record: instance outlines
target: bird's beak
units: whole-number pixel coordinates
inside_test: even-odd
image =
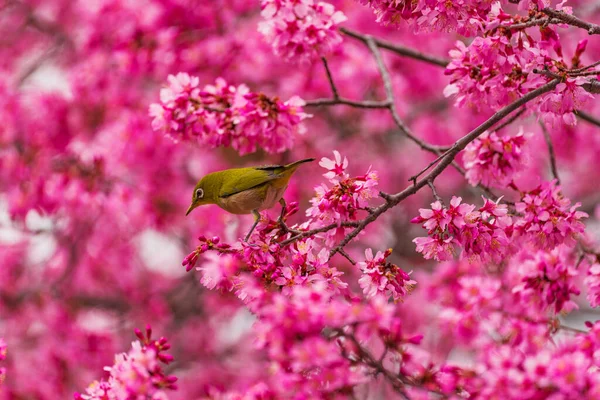
[[[186,215],[186,216],[189,215],[190,212],[195,208],[196,208],[197,204],[196,206],[194,203],[192,203],[187,210]]]

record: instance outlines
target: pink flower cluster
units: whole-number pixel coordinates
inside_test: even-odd
[[[261,0],[262,14],[263,20],[259,25],[259,30],[267,40],[272,44],[275,54],[288,61],[299,62],[306,62],[321,56],[325,56],[337,47],[343,41],[337,30],[338,25],[347,19],[341,11],[336,11],[333,5],[326,2],[315,0]]]
[[[169,85],[160,91],[161,104],[150,104],[149,114],[153,119],[152,123],[153,129],[163,132],[175,140],[189,140],[196,138],[202,143],[212,147],[231,146],[241,154],[255,152],[259,147],[270,153],[279,153],[293,146],[295,136],[304,133],[305,129],[301,122],[310,115],[303,113],[304,101],[296,96],[285,102],[267,96],[261,93],[252,93],[244,84],[236,87],[227,83],[223,78],[217,78],[215,85],[208,85],[201,89],[199,85],[199,78],[189,76],[186,72],[168,76]]]
[[[513,288],[513,292],[520,297],[520,304],[529,304],[537,309],[544,310],[550,307],[554,307],[554,311],[558,313],[565,308],[569,311],[577,307],[571,299],[571,295],[578,296],[580,292],[576,285],[575,278],[578,274],[577,270],[573,262],[567,254],[567,249],[560,246],[548,252],[542,249],[536,253],[533,258],[520,263],[515,273],[521,278],[522,283]]]
[[[496,110],[553,79],[539,72],[546,69],[555,74],[561,72],[556,65],[565,66],[557,33],[549,26],[543,32],[548,41],[534,41],[523,32],[512,35],[493,35],[477,37],[467,46],[461,41],[456,43],[457,49],[450,51],[451,61],[446,68],[446,73],[451,79],[450,84],[443,90],[446,97],[454,96],[456,106],[468,106],[480,110],[482,105],[486,105]],[[527,106],[537,110],[550,124],[560,121],[573,126],[576,122],[574,111],[583,107],[593,96],[581,87],[587,80],[581,77],[565,77],[564,81],[558,84],[554,90],[541,96]],[[550,50],[555,50],[562,60],[554,62]],[[544,46],[552,40],[557,46]]]
[[[491,10],[492,0],[462,0],[458,1],[430,0],[407,1],[403,0],[358,0],[363,4],[367,5],[372,8],[379,22],[385,25],[392,24],[399,24],[402,20],[413,26],[416,31],[424,31],[457,32],[464,35],[471,35],[482,29],[487,13]]]
[[[203,236],[199,237],[199,246],[187,256],[182,263],[188,271],[195,267],[201,274],[201,283],[209,289],[218,289],[228,291],[238,289],[236,293],[246,302],[254,302],[257,297],[248,294],[245,290],[240,290],[247,282],[248,273],[255,279],[259,279],[265,287],[287,294],[296,286],[308,287],[317,284],[325,284],[331,293],[335,294],[345,290],[348,284],[341,279],[342,273],[330,264],[328,251],[317,244],[313,239],[309,238],[299,241],[293,246],[280,244],[287,236],[276,221],[270,219],[260,223],[251,238],[251,243],[239,243],[233,246],[221,242],[219,237],[208,239]],[[289,204],[288,209],[296,209],[296,204]],[[199,262],[199,256],[203,254],[205,258]]]
[[[484,205],[476,210],[476,206],[468,204],[461,204],[462,198],[453,196],[449,207],[445,207],[438,201],[431,204],[432,209],[419,209],[420,215],[412,219],[411,222],[421,224],[428,232],[428,237],[417,237],[413,241],[416,245],[416,251],[422,253],[426,259],[447,260],[455,254],[454,245],[463,248],[463,256],[477,258],[483,261],[489,260],[500,261],[506,253],[508,246],[508,239],[506,231],[511,225],[511,218],[507,215],[508,211],[506,205],[496,203],[484,198]]]
[[[365,365],[355,364],[353,360],[359,359],[365,355],[358,347],[378,340],[384,343],[391,343],[393,351],[407,344],[419,344],[422,335],[407,335],[403,333],[401,320],[394,316],[394,307],[378,295],[368,302],[350,302],[332,294],[324,284],[316,284],[311,287],[296,286],[287,294],[274,294],[258,312],[258,321],[256,326],[260,347],[267,349],[269,358],[275,362],[275,382],[284,382],[286,393],[292,388],[298,396],[301,392],[307,398],[320,398],[343,394],[349,388],[364,382],[370,368]]]
[[[481,372],[476,379],[469,380],[465,389],[474,398],[499,398],[511,400],[532,399],[591,399],[600,398],[600,372],[598,368],[597,350],[600,345],[600,322],[588,323],[589,332],[568,338],[551,347],[540,346],[533,337],[523,336],[524,343],[519,346],[508,344],[487,347],[479,366]]]
[[[132,343],[132,347],[129,352],[116,355],[114,366],[104,368],[111,374],[107,381],[94,381],[86,390],[86,394],[75,393],[75,400],[104,400],[108,399],[121,400],[140,399],[167,400],[165,389],[175,390],[177,378],[173,376],[166,376],[159,363],[169,364],[173,360],[173,356],[163,353],[171,347],[165,338],[151,340],[152,329],[147,326],[145,334],[136,328],[136,335],[140,340]]]
[[[585,107],[589,102],[595,100],[594,96],[585,90],[582,86],[590,80],[583,77],[577,77],[573,78],[568,78],[558,84],[554,91],[540,97],[539,101],[538,110],[543,119],[553,126],[561,122],[568,125],[575,125],[577,121],[574,111]]]
[[[522,132],[513,137],[500,137],[494,132],[485,132],[478,138],[469,144],[465,149],[463,157],[463,162],[466,172],[466,178],[471,185],[475,186],[481,183],[488,187],[496,187],[505,188],[512,180],[515,174],[523,168],[524,160],[523,150],[526,140]]]
[[[328,170],[324,175],[333,186],[329,187],[325,184],[316,187],[316,196],[311,199],[312,206],[306,210],[306,216],[311,217],[310,228],[316,228],[339,222],[358,220],[358,211],[367,210],[369,200],[378,195],[378,173],[369,169],[365,175],[351,178],[347,172],[348,162],[346,157],[342,158],[338,151],[334,151],[334,159],[322,158],[319,165]],[[328,239],[333,239],[333,235],[342,236],[345,230],[341,225],[338,230],[331,233]]]
[[[468,106],[480,110],[483,103],[494,109],[498,109],[522,96],[531,90],[545,83],[546,79],[541,75],[532,73],[533,69],[544,65],[544,59],[545,52],[535,47],[528,41],[523,41],[520,47],[513,46],[511,40],[505,36],[490,36],[486,37],[477,37],[467,46],[460,41],[456,43],[457,49],[449,51],[452,60],[446,69],[446,74],[450,76],[450,84],[445,88],[444,93],[447,97],[454,95],[457,107]]]
[[[312,288],[297,286],[290,291],[289,296],[275,295],[260,311],[257,327],[259,346],[267,349],[270,359],[276,362],[276,371],[282,381],[287,381],[289,385],[296,386],[298,391],[313,396],[332,394],[362,382],[364,378],[360,370],[351,368],[351,363],[341,353],[339,344],[323,335],[323,331],[327,326],[331,329],[341,328],[353,322],[378,323],[380,318],[391,318],[389,307],[374,313],[372,308],[357,305],[355,309],[344,301],[332,297],[323,286],[318,285]],[[302,376],[310,376],[310,379],[301,379]],[[385,315],[380,313],[385,310]]]
[[[395,303],[398,301],[414,288],[416,281],[410,279],[409,274],[405,272],[396,265],[391,263],[386,260],[391,254],[393,250],[389,249],[384,252],[378,252],[374,257],[372,249],[368,248],[365,252],[366,261],[357,263],[363,274],[359,280],[359,285],[363,289],[363,293],[367,298],[371,298],[377,295],[382,295],[387,298],[391,296]]]
[[[538,247],[544,249],[552,249],[561,243],[574,244],[577,237],[584,232],[585,227],[581,219],[588,217],[587,213],[577,210],[581,203],[571,204],[570,200],[562,195],[560,186],[554,181],[545,182],[533,190],[526,193],[515,206],[516,212],[523,214],[515,221],[514,228],[516,233],[527,237]]]

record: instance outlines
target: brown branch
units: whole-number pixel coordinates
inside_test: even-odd
[[[575,16],[566,13],[562,11],[560,11],[550,8],[545,8],[540,11],[551,17],[559,20],[566,24],[578,27],[587,30],[589,35],[600,34],[600,25],[595,24],[584,21]]]
[[[553,177],[557,182],[560,186],[560,181],[559,176],[557,170],[555,153],[551,138],[549,133],[546,127],[542,121],[538,121],[541,128],[547,145],[550,158],[550,162],[551,170]]]
[[[590,332],[588,332],[584,330],[572,327],[567,326],[563,324],[560,324],[558,328],[562,330],[568,331],[581,334],[586,334]]]
[[[340,254],[348,260],[352,265],[356,265],[356,261],[354,261],[350,255],[345,252],[345,250],[341,249],[340,249],[339,254]]]
[[[593,79],[589,81],[588,82],[581,85],[587,92],[594,94],[600,94],[600,81],[597,80],[599,79]]]
[[[507,126],[511,124],[516,120],[526,111],[526,107],[523,107],[516,113],[511,117],[501,124],[499,124],[495,129],[494,127],[494,132],[497,132]]]
[[[427,183],[430,188],[435,199],[437,201],[443,206],[444,206],[444,204],[443,200],[439,195],[432,180],[427,181]]]
[[[415,175],[411,176],[408,180],[413,182],[416,186],[416,182],[419,176],[420,176],[436,164],[449,152],[450,148],[448,148],[435,159]]]
[[[369,367],[374,369],[377,373],[381,373],[388,382],[392,385],[393,389],[405,399],[409,399],[405,391],[405,383],[404,381],[406,378],[399,374],[397,376],[386,368],[371,355],[369,351],[362,346],[354,334],[345,332],[341,329],[335,329],[333,332],[335,336],[333,337],[342,337],[352,342],[353,347],[357,354],[359,360],[354,360],[351,355],[347,354],[345,350],[342,351],[342,355],[347,359],[352,362],[360,361]]]
[[[330,87],[333,94],[333,99],[337,101],[340,97],[336,86],[334,82],[332,74],[327,61],[325,57],[322,57],[323,66],[324,66]]]
[[[323,233],[339,227],[358,227],[361,221],[346,221],[341,223],[334,223],[327,225],[323,227],[317,228],[311,230],[303,231],[297,235],[285,240],[280,243],[281,246],[285,246],[298,240],[308,237],[313,236],[319,233]]]
[[[579,73],[568,72],[569,76],[574,77],[596,76],[600,75],[600,71],[594,70],[595,71],[577,72]],[[590,81],[586,84],[591,85],[593,81]],[[587,89],[586,89],[586,90],[590,91]]]
[[[409,399],[405,391],[406,386],[409,386],[422,389],[429,392],[442,396],[441,398],[448,398],[445,394],[436,388],[429,385],[425,385],[420,379],[403,375],[401,371],[393,372],[387,369],[383,364],[384,359],[390,350],[386,345],[381,357],[377,358],[366,348],[362,345],[353,332],[347,332],[339,328],[332,330],[333,338],[343,338],[352,342],[352,348],[358,358],[358,360],[351,354],[347,354],[345,350],[342,350],[342,356],[352,362],[358,361],[371,368],[375,371],[375,374],[381,374],[387,382],[391,384],[395,391],[402,395],[405,399]]]
[[[560,23],[560,20],[547,17],[541,18],[535,18],[526,22],[513,24],[509,25],[501,25],[497,28],[503,28],[511,30],[519,30],[535,26],[542,25],[555,24]]]
[[[446,67],[450,62],[450,60],[423,53],[416,50],[377,38],[372,38],[378,47],[388,50],[397,54],[403,56],[426,62],[430,64],[442,67]],[[368,37],[371,37],[345,28],[340,28],[341,32],[351,37],[367,43]]]
[[[381,108],[381,109],[389,107],[389,101],[355,101],[347,99],[342,98],[332,99],[321,99],[309,100],[305,102],[305,106],[322,106],[341,105],[345,105],[358,108],[363,108],[370,109]]]
[[[599,65],[600,65],[600,61],[597,61],[587,66],[582,67],[577,69],[573,69],[568,71],[570,73],[579,73],[591,68],[593,68]],[[600,71],[597,72],[600,73]]]
[[[368,36],[366,38],[366,43],[374,58],[379,72],[383,81],[386,94],[386,99],[389,104],[389,110],[395,123],[403,134],[408,138],[425,150],[433,152],[437,154],[439,150],[438,146],[431,145],[416,137],[403,122],[398,114],[395,106],[395,102],[391,80],[389,73],[380,54],[379,49],[375,41],[372,37]]]
[[[600,119],[597,118],[580,110],[576,110],[575,113],[578,117],[585,121],[589,123],[597,126],[600,127]]]

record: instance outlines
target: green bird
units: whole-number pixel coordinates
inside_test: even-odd
[[[209,204],[215,204],[227,211],[234,214],[253,214],[255,218],[254,224],[244,239],[247,242],[251,234],[260,220],[260,211],[271,208],[279,201],[283,208],[279,219],[281,220],[285,212],[285,201],[282,197],[292,175],[301,164],[314,161],[314,158],[307,158],[285,165],[276,165],[230,169],[213,172],[203,177],[196,185],[193,192],[191,204],[186,213],[186,217],[193,210],[199,206]]]

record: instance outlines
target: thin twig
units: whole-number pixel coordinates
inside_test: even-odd
[[[560,11],[550,8],[545,8],[540,11],[567,24],[581,28],[587,30],[589,35],[600,34],[600,25],[595,24],[584,21],[573,15]]]
[[[336,86],[333,79],[332,74],[328,65],[328,63],[325,57],[322,57],[322,60],[326,73],[333,95],[333,100],[338,100],[340,97]]]
[[[597,126],[600,127],[600,119],[597,118],[580,110],[576,110],[575,113],[578,117],[587,122]]]
[[[430,188],[435,199],[437,201],[443,206],[444,206],[444,204],[443,200],[439,195],[432,180],[428,180],[427,183]]]
[[[594,94],[600,94],[600,81],[597,79],[592,79],[587,82],[582,84],[581,87],[588,92]]]
[[[382,78],[386,95],[386,99],[389,103],[389,109],[395,123],[404,135],[422,148],[422,149],[438,153],[439,151],[438,147],[431,145],[416,137],[402,121],[396,110],[392,84],[390,76],[379,51],[379,49],[375,41],[372,37],[368,36],[366,38],[366,43],[370,50],[375,60],[379,72]]]
[[[446,67],[450,62],[450,60],[423,53],[416,50],[377,38],[371,38],[374,40],[378,47],[388,50],[402,56],[404,56],[426,62],[430,64],[442,67]],[[341,32],[349,36],[362,41],[366,43],[369,36],[351,30],[346,28],[340,28]]]
[[[550,158],[550,162],[551,170],[553,177],[557,182],[560,186],[560,181],[559,176],[557,170],[555,153],[551,138],[549,132],[544,124],[540,119],[539,124],[541,128],[547,145]]]
[[[311,229],[313,230],[302,231],[297,235],[283,241],[280,245],[285,246],[291,243],[301,239],[315,235],[319,233],[323,233],[339,227],[358,227],[361,221],[346,221],[341,223],[333,223],[319,228]]]
[[[494,132],[497,132],[507,126],[511,124],[517,119],[526,111],[526,110],[525,106],[517,112],[512,116],[501,124],[498,125],[494,130]]]
[[[582,72],[586,70],[597,66],[600,65],[600,61],[597,61],[587,66],[582,67],[577,69],[573,69],[568,71],[570,73],[577,73]]]
[[[567,326],[563,324],[559,324],[559,329],[576,333],[578,333],[586,334],[590,332],[588,332],[584,330]]]
[[[345,252],[345,250],[341,249],[340,248],[339,254],[340,254],[348,260],[352,265],[356,265],[356,261],[353,260],[350,255]]]
[[[341,98],[336,99],[320,99],[310,100],[306,101],[305,106],[322,106],[341,105],[345,105],[358,108],[364,108],[368,109],[381,108],[381,109],[389,107],[389,101],[355,101],[347,99]]]
[[[569,72],[569,76],[573,77],[577,77],[594,76],[600,75],[600,71],[596,70],[592,71],[580,72],[577,73]]]
[[[411,176],[408,180],[413,182],[416,185],[417,180],[419,176],[420,176],[436,164],[448,153],[451,148],[448,148],[435,159],[431,162],[419,172],[415,175]]]
[[[535,26],[553,23],[555,24],[561,21],[557,19],[552,19],[548,17],[544,17],[542,18],[535,18],[526,22],[509,25],[501,25],[497,28],[503,28],[511,30],[519,30]]]
[[[563,78],[559,75],[549,70],[547,66],[544,66],[544,69],[539,70],[541,69],[534,68],[532,71],[533,73],[542,75],[555,79],[561,79]]]

